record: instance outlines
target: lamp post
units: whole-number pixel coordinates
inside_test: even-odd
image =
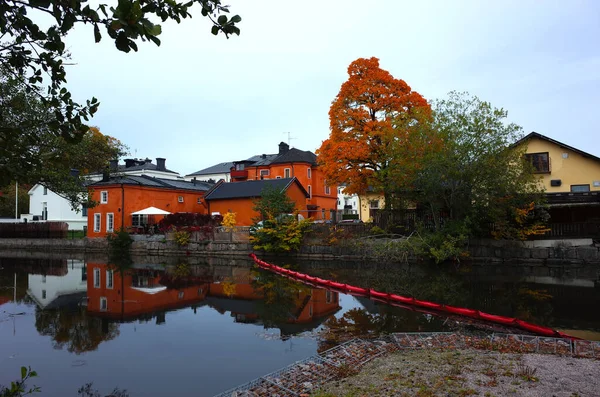
[[[15,219],[18,219],[18,183],[19,182],[15,181]]]

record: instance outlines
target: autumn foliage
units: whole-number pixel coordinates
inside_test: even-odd
[[[404,173],[419,163],[422,153],[430,147],[430,137],[424,136],[422,126],[431,116],[431,108],[427,101],[404,81],[393,77],[389,72],[380,68],[378,59],[374,57],[369,59],[360,58],[350,64],[348,71],[349,78],[342,86],[329,111],[330,123],[330,135],[317,151],[319,162],[328,181],[347,184],[346,193],[363,193],[369,187],[388,193],[394,184],[388,172],[393,169],[402,169]]]

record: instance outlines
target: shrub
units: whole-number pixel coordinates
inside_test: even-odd
[[[175,229],[186,228],[199,228],[208,226],[211,227],[219,226],[223,220],[223,217],[219,215],[215,216],[197,213],[174,213],[166,216],[158,223],[159,229],[163,232]],[[188,230],[192,232],[197,230]]]
[[[186,246],[189,244],[191,236],[190,232],[186,230],[178,230],[174,232],[174,240],[180,247],[182,246]]]
[[[278,221],[272,218],[263,222],[263,227],[258,229],[250,236],[250,240],[255,250],[262,250],[268,252],[287,252],[296,251],[300,248],[304,234],[310,228],[311,221],[306,219],[299,221],[292,219],[287,219],[282,221]]]
[[[224,215],[222,222],[222,226],[226,227],[229,232],[235,225],[236,227],[236,213],[230,212],[229,212]]]

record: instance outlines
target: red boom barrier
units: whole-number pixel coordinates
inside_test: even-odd
[[[457,307],[430,302],[388,293],[381,292],[371,289],[367,289],[310,276],[306,274],[293,271],[262,261],[253,253],[249,255],[258,266],[276,273],[282,274],[304,282],[309,282],[315,285],[330,288],[341,290],[352,295],[367,297],[371,299],[384,302],[415,306],[433,310],[437,312],[443,312],[481,320],[493,323],[515,327],[539,335],[551,337],[556,337],[572,339],[580,339],[550,328],[537,325],[513,318],[485,313],[477,310]]]

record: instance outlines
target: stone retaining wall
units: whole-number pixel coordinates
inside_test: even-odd
[[[472,240],[469,247],[470,255],[469,260],[478,263],[496,264],[500,263],[515,264],[521,263],[547,265],[582,264],[600,264],[600,247],[591,240],[564,240],[552,242],[546,242],[542,245],[533,242],[500,241],[494,240]],[[162,236],[136,236],[132,245],[132,255],[140,257],[202,257],[243,258],[253,251],[251,245],[246,242],[223,242],[207,241],[193,242],[184,247],[180,247],[173,241],[167,240]],[[85,238],[83,239],[0,239],[0,251],[50,252],[86,253],[108,253],[108,244],[105,238]],[[369,252],[357,250],[353,247],[318,245],[304,245],[299,252],[288,256],[299,259],[359,261],[372,260],[373,256]],[[273,257],[273,254],[257,253],[262,257]],[[416,258],[408,258],[409,261]]]

